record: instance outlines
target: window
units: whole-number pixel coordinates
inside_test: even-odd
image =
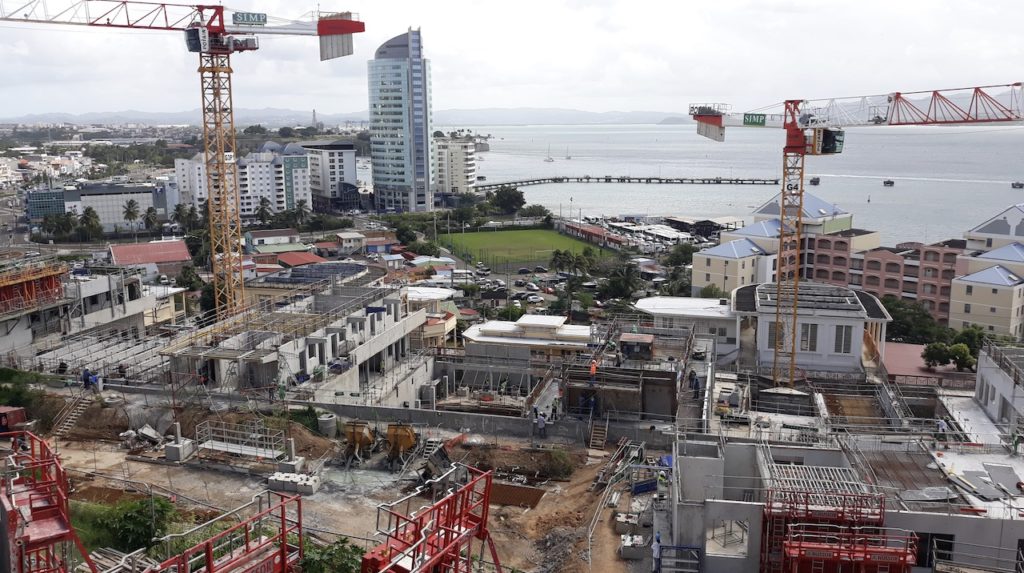
[[[965,303],[964,308],[964,312],[966,313],[970,313],[971,311],[971,304],[967,303]]]
[[[998,294],[998,289],[996,288],[992,288],[992,294]]]
[[[817,324],[801,324],[800,346],[800,350],[814,352],[817,350]]]
[[[973,286],[969,285],[965,287],[965,291],[966,295],[972,295],[973,290]]]
[[[986,241],[986,247],[992,247],[992,240],[991,238],[987,238]]]
[[[706,273],[706,281],[709,282],[711,281],[711,277],[710,273]]]
[[[711,262],[710,258],[705,258],[705,262],[707,267],[711,266]]]
[[[770,322],[768,325],[768,347],[774,348],[776,344],[776,323]]]
[[[990,311],[991,313],[995,313],[996,311],[996,307],[990,307]]]
[[[834,351],[836,353],[848,354],[851,353],[852,341],[852,326],[837,325],[836,327]]]

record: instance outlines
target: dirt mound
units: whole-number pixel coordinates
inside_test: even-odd
[[[66,438],[76,440],[119,440],[117,435],[129,429],[129,418],[122,406],[103,407],[101,403],[95,401],[81,414],[76,423],[67,433]]]
[[[533,477],[545,478],[552,477],[562,478],[570,476],[574,471],[585,463],[586,455],[583,451],[517,449],[487,446],[464,445],[451,454],[452,459],[483,470],[498,470]]]

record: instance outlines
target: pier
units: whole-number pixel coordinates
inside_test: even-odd
[[[779,179],[706,177],[691,177],[687,178],[667,177],[608,176],[595,177],[591,176],[553,176],[495,183],[478,183],[474,189],[478,191],[492,191],[504,186],[515,187],[560,183],[616,183],[639,184],[686,184],[705,185],[710,184],[733,185],[779,185]]]

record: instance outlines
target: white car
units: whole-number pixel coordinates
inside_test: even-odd
[[[527,302],[534,304],[542,303],[544,300],[541,296],[534,294],[526,298]]]
[[[527,283],[525,287],[528,291],[537,292],[540,290],[539,286],[533,283]]]
[[[522,308],[522,305],[520,301],[518,300],[514,300],[513,299],[512,304],[515,308]]]

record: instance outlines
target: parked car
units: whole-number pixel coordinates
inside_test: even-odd
[[[539,265],[534,268],[534,272],[539,273],[547,273],[548,271],[547,267],[539,266]]]
[[[516,308],[522,308],[522,305],[520,301],[518,300],[514,300],[513,302],[512,300],[512,305]]]
[[[524,292],[517,292],[510,296],[514,300],[521,300],[526,298],[531,295],[528,294],[530,293]]]
[[[555,293],[555,289],[551,287],[545,287],[542,292],[546,293],[547,294],[553,294]]]
[[[545,300],[540,296],[535,294],[531,294],[533,295],[530,295],[526,298],[527,302],[534,304],[541,303]]]
[[[519,287],[523,287],[526,285],[526,281],[521,279],[516,279],[514,282],[514,286]]]
[[[500,279],[494,279],[494,284],[500,288],[505,288],[506,286],[506,282]]]
[[[533,283],[527,283],[525,287],[528,291],[536,292],[540,292],[540,287]]]
[[[518,268],[518,274],[523,275],[530,274],[531,272],[529,268],[522,267],[524,268]]]

